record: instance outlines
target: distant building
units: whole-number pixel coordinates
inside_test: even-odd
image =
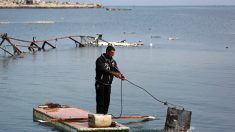
[[[38,4],[42,1],[38,0],[25,0],[25,3],[28,4]]]
[[[24,4],[24,0],[15,0],[14,2],[18,4]]]
[[[25,3],[28,4],[33,4],[33,0],[26,0]]]

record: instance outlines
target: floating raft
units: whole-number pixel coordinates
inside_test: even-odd
[[[116,131],[127,132],[129,131],[129,127],[123,125],[116,122],[112,122],[112,125],[109,127],[97,128],[93,128],[89,127],[88,120],[88,114],[93,114],[89,112],[78,107],[66,107],[58,105],[53,105],[55,104],[51,105],[41,105],[35,108],[33,108],[33,117],[34,121],[48,123],[48,125],[51,125],[59,129],[70,132],[78,132],[83,131],[81,132],[87,131],[85,132],[94,131],[94,132],[101,131]]]

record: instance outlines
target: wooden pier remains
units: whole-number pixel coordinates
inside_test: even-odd
[[[35,40],[35,37],[33,37],[33,40],[25,40],[17,38],[12,37],[10,36],[6,33],[3,34],[0,34],[0,44],[0,50],[11,56],[15,56],[19,55],[28,51],[29,52],[33,53],[37,51],[43,51],[47,50],[46,47],[47,46],[48,46],[53,49],[57,48],[56,47],[56,45],[52,43],[54,42],[58,42],[56,41],[64,39],[72,40],[75,44],[76,47],[96,46],[105,46],[109,45],[118,46],[141,46],[144,44],[138,43],[128,43],[125,41],[113,42],[109,42],[105,40],[102,39],[102,35],[98,33],[96,37],[90,36],[84,36],[80,35],[68,36],[60,37],[44,40]],[[5,47],[9,47],[8,46],[12,47],[12,49],[10,50]],[[25,51],[22,50],[22,48],[27,48],[27,51]]]
[[[82,41],[81,39],[83,38],[95,39],[95,37],[89,36],[78,36],[80,35],[74,36],[67,36],[55,38],[44,40],[35,40],[35,37],[33,37],[33,40],[25,40],[17,38],[11,37],[6,33],[5,34],[1,34],[0,38],[2,39],[0,42],[0,49],[11,56],[16,56],[26,52],[27,51],[22,51],[21,48],[23,47],[28,49],[28,52],[34,52],[43,50],[44,52],[46,49],[46,45],[53,49],[57,48],[56,47],[56,45],[51,43],[54,41],[55,42],[62,39],[67,39],[72,40],[75,44],[76,47],[85,47],[85,45],[89,45],[87,41],[86,43],[86,40],[82,40],[85,42],[83,44],[76,39],[80,37],[80,41]],[[6,48],[7,46],[11,46],[12,48],[12,50],[7,50]],[[20,42],[25,44],[19,44]],[[6,44],[7,43],[9,44]]]

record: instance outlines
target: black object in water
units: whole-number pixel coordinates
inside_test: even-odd
[[[172,108],[168,107],[166,120],[165,122],[165,126],[164,130],[167,132],[176,132],[181,131],[179,132],[184,132],[188,130],[190,128],[191,120],[192,111],[188,111],[183,109],[181,110],[174,108]]]

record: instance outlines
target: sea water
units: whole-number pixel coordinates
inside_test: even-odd
[[[142,42],[145,46],[137,47],[116,47],[115,59],[119,68],[128,80],[144,88],[160,100],[183,106],[186,109],[192,111],[191,130],[195,132],[229,132],[234,131],[235,109],[234,103],[235,97],[235,45],[235,6],[221,6],[183,7],[179,6],[169,7],[151,6],[153,7],[116,7],[131,10],[127,11],[107,11],[103,9],[0,9],[0,33],[8,33],[9,36],[26,40],[32,40],[34,36],[36,40],[41,40],[72,35],[90,35],[103,34],[103,39],[110,41],[126,40],[130,42]],[[76,48],[74,42],[70,40],[51,41],[58,48],[42,52],[37,52],[33,54],[25,54],[19,57],[10,57],[1,50],[0,53],[0,132],[7,132],[17,131],[32,132],[58,131],[58,130],[33,121],[32,109],[41,103],[52,102],[72,106],[78,106],[91,112],[95,112],[95,60],[105,51],[105,47],[94,47]],[[126,124],[134,131],[161,131],[164,127],[167,107],[153,99],[144,91],[124,81],[122,97],[123,115],[147,115],[156,116],[158,120],[142,123],[137,120],[120,120],[119,122]],[[109,113],[115,115],[119,115],[121,111],[121,80],[114,79],[112,89]],[[9,48],[8,43],[4,42],[5,47]]]

